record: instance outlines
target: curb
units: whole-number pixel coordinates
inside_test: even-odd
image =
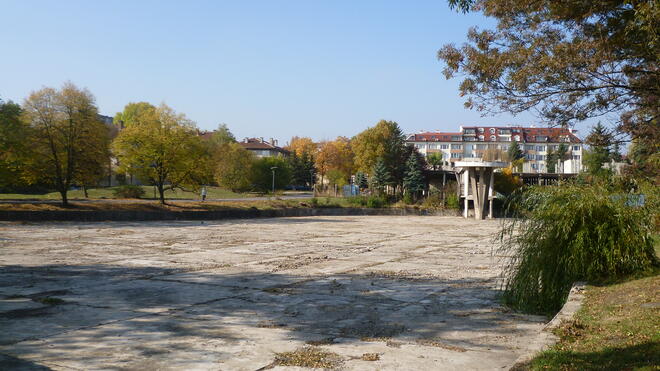
[[[517,369],[518,366],[531,360],[539,353],[547,349],[558,342],[559,338],[551,332],[563,323],[572,319],[576,312],[581,308],[584,297],[586,282],[575,282],[571,288],[566,302],[561,309],[543,328],[534,342],[532,342],[525,352],[515,360],[509,369]]]
[[[460,212],[455,210],[423,210],[411,208],[386,208],[380,209],[358,208],[297,208],[261,210],[254,208],[248,209],[232,209],[212,211],[79,211],[75,210],[67,211],[0,211],[0,221],[46,222],[51,221],[72,221],[91,222],[114,221],[153,221],[176,220],[216,220],[285,217],[329,216],[392,215],[404,216],[409,215],[420,216],[424,215],[433,216],[460,216]]]

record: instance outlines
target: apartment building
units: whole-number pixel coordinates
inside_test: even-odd
[[[484,126],[461,126],[459,132],[421,132],[417,134],[412,134],[407,137],[407,143],[416,147],[423,155],[427,156],[432,153],[442,153],[445,166],[453,167],[454,162],[466,159],[481,158],[488,149],[507,152],[512,142],[517,142],[525,156],[525,162],[523,166],[523,173],[547,173],[547,167],[546,161],[548,150],[552,149],[555,153],[561,143],[565,144],[568,148],[567,159],[558,165],[555,172],[568,173],[579,173],[582,168],[582,157],[583,143],[576,135],[574,130],[565,128],[508,127]]]

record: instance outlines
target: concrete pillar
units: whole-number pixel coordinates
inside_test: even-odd
[[[463,183],[464,203],[464,218],[468,218],[468,213],[469,203],[468,199],[469,191],[469,185],[470,179],[469,172],[470,174],[470,169],[465,169],[462,175],[463,179]]]
[[[488,218],[491,219],[493,218],[493,199],[494,177],[494,173],[493,169],[490,169],[490,182],[488,200],[489,198],[489,211]]]

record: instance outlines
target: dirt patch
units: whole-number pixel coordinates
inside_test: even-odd
[[[328,352],[316,347],[304,347],[297,350],[290,352],[277,353],[273,365],[278,366],[291,366],[326,369],[334,369],[340,366],[342,362],[342,357],[335,353]]]

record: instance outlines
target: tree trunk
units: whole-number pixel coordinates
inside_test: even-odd
[[[161,204],[164,205],[165,203],[164,191],[164,187],[162,185],[158,185],[157,187],[159,194],[159,199]]]
[[[88,188],[83,183],[82,187],[84,194],[84,196],[85,198],[89,198],[88,193]]]
[[[64,189],[59,191],[60,195],[61,193],[62,202],[62,206],[64,207],[68,207],[69,205],[68,200],[67,189]]]

